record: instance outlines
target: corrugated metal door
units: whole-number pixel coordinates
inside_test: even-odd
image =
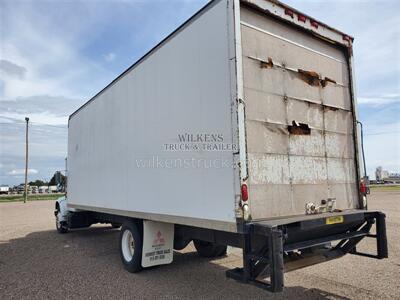
[[[249,185],[252,217],[256,219],[290,215],[304,214],[306,203],[312,202],[319,206],[322,199],[335,198],[337,209],[356,208],[358,201],[356,166],[354,148],[353,120],[347,59],[343,51],[328,43],[278,21],[242,7],[241,18],[244,88],[246,107],[246,119],[247,147],[249,163]]]

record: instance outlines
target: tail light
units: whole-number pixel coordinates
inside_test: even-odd
[[[367,193],[367,185],[365,181],[363,181],[365,180],[361,181],[360,186],[360,190],[361,194],[366,195]]]
[[[306,17],[304,15],[300,15],[299,13],[298,17],[298,21],[304,22],[305,24],[306,21]]]
[[[289,9],[285,9],[285,14],[288,15],[293,18],[294,16],[294,12],[293,11]]]
[[[248,199],[248,189],[246,184],[242,184],[241,189],[241,195],[242,201],[247,201]]]
[[[310,21],[310,25],[315,28],[318,29],[318,23],[315,21]]]
[[[349,42],[351,41],[351,38],[349,36],[345,35],[343,35],[343,40]]]

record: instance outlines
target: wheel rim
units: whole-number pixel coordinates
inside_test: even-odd
[[[125,230],[123,233],[122,239],[121,244],[122,242],[122,253],[125,260],[125,261],[130,262],[132,259],[134,254],[135,248],[135,243],[133,237],[133,236],[130,230]]]

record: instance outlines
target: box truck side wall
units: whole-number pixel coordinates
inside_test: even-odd
[[[305,214],[305,207],[307,203],[321,204],[322,200],[334,199],[337,209],[343,210],[357,208],[359,199],[355,150],[354,119],[350,89],[350,81],[348,61],[344,47],[340,48],[305,31],[271,17],[246,6],[241,7],[241,25],[243,60],[244,91],[246,106],[246,127],[249,168],[249,183],[250,205],[252,217],[256,219]]]
[[[69,165],[68,199],[69,207],[103,212],[174,223],[232,231],[236,231],[235,198],[235,186],[237,170],[233,168],[233,150],[216,151],[185,149],[187,145],[192,146],[194,140],[202,139],[207,142],[222,144],[228,147],[234,145],[232,123],[235,99],[234,64],[231,59],[233,40],[230,36],[234,32],[227,27],[233,20],[233,10],[227,6],[227,1],[218,1],[213,3],[135,66],[78,111],[71,116],[69,124],[69,145],[68,149]]]

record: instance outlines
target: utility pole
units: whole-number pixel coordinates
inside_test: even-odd
[[[27,201],[28,190],[27,187],[28,181],[27,183],[28,167],[28,128],[29,118],[27,117],[25,117],[26,125],[26,148],[25,167],[25,188],[24,199],[24,203],[28,202]]]

